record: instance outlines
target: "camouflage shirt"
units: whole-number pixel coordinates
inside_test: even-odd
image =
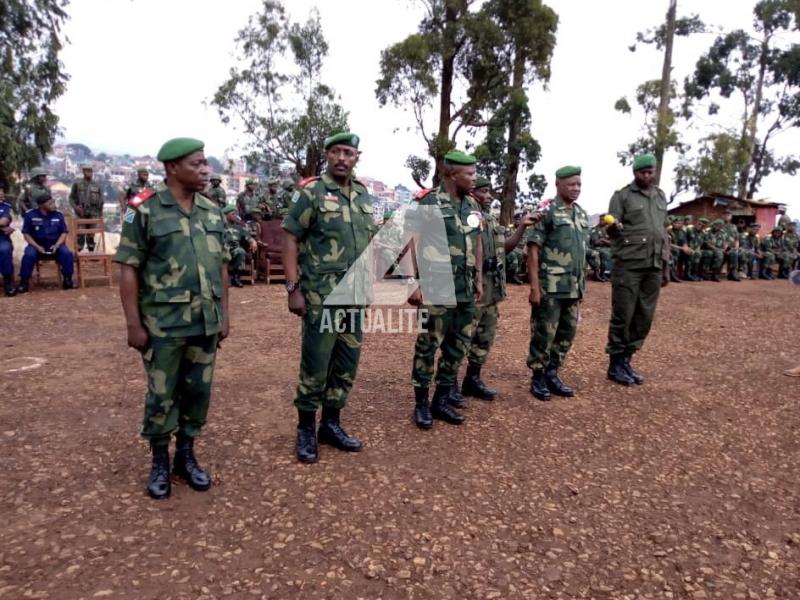
[[[131,185],[126,188],[125,193],[125,200],[129,201],[137,194],[144,189],[155,189],[149,180],[146,183],[142,184],[138,178],[129,184]]]
[[[559,298],[582,298],[585,290],[586,247],[589,235],[588,217],[585,211],[575,202],[569,207],[560,197],[556,197],[544,210],[543,218],[528,231],[527,245],[535,245],[539,247],[539,271],[540,283],[543,293]]]
[[[689,247],[695,250],[700,248],[702,241],[702,234],[703,232],[697,229],[693,225],[689,225],[685,227],[687,243]]]
[[[226,223],[225,225],[224,240],[225,244],[229,251],[232,251],[240,247],[247,248],[253,240],[253,238],[249,231],[239,223]]]
[[[764,238],[761,242],[761,250],[764,252],[769,252],[775,254],[782,252],[783,243],[781,237],[776,238],[771,235]]]
[[[163,188],[144,201],[132,200],[125,213],[119,247],[113,261],[137,268],[139,279],[139,305],[142,322],[153,337],[180,337],[196,335],[212,335],[219,332],[222,324],[222,301],[223,294],[222,267],[231,257],[224,245],[224,219],[220,209],[201,194],[194,194],[194,205],[190,213],[184,212],[168,189]]]
[[[49,193],[49,189],[44,185],[40,185],[34,182],[30,182],[24,189],[20,195],[17,202],[16,211],[19,214],[24,214],[26,211],[34,209],[38,207],[37,198],[45,194]]]
[[[251,193],[244,191],[238,194],[236,201],[236,205],[242,216],[250,214],[252,210],[258,207],[261,202],[261,196],[256,192]]]
[[[222,209],[226,206],[226,193],[224,189],[221,185],[217,186],[209,185],[209,186],[203,194]]]
[[[723,225],[722,230],[725,234],[726,240],[726,246],[733,248],[738,244],[739,234],[737,227],[732,223],[727,223]]]
[[[282,223],[282,228],[295,236],[299,241],[300,288],[308,304],[320,305],[342,280],[359,257],[364,263],[351,271],[344,287],[353,292],[349,302],[336,300],[336,304],[365,305],[366,299],[361,295],[371,284],[370,260],[367,251],[370,241],[377,231],[373,216],[373,209],[367,189],[356,180],[351,180],[347,194],[327,173],[319,177],[304,181],[299,189],[294,192],[288,213]]]
[[[666,197],[662,190],[654,186],[647,190],[640,189],[634,181],[614,193],[610,201],[608,213],[623,225],[623,230],[612,237],[612,255],[615,261],[621,261],[626,268],[662,268],[662,255],[667,223]]]
[[[688,238],[686,229],[671,229],[669,232],[670,241],[672,245],[681,247],[688,244]]]
[[[610,239],[603,223],[599,223],[591,229],[589,240],[591,247],[597,248],[610,247],[610,243],[603,243],[604,240],[610,242]]]
[[[703,232],[702,242],[703,248],[713,250],[722,250],[726,243],[728,238],[726,232],[722,229],[715,231],[714,229],[710,228]]]
[[[78,215],[77,209],[81,209],[83,213],[83,218],[96,218],[102,216],[103,203],[102,190],[100,185],[92,180],[81,179],[73,183],[69,197],[69,201],[76,215]]]
[[[739,240],[740,248],[753,251],[760,251],[760,240],[756,234],[752,234],[748,232],[744,232],[740,234]]]
[[[489,210],[483,210],[483,224],[481,228],[481,236],[484,260],[483,277],[483,295],[480,305],[484,306],[500,302],[507,296],[506,285],[505,260],[505,252],[506,228],[499,223]]]
[[[800,238],[797,233],[791,233],[787,232],[784,232],[783,239],[783,247],[784,251],[792,253],[798,253],[798,243],[800,240]]]

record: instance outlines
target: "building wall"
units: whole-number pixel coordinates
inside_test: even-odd
[[[770,232],[776,226],[778,210],[777,207],[757,207],[755,210],[756,220],[761,226],[762,235]]]

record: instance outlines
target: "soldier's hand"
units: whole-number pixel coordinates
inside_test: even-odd
[[[127,342],[129,346],[142,353],[146,351],[149,339],[147,330],[140,324],[127,327],[127,335],[128,337]]]
[[[291,313],[303,317],[306,313],[306,306],[304,298],[299,288],[288,295],[288,307]]]
[[[483,297],[483,289],[482,282],[478,281],[475,291],[475,298],[476,302],[480,303]]]
[[[422,305],[422,296],[421,291],[418,287],[408,298],[408,303],[413,306],[418,307]]]
[[[541,303],[541,291],[538,286],[531,288],[529,296],[529,304],[534,307],[538,307]]]
[[[229,336],[230,330],[230,324],[229,320],[227,316],[224,316],[222,324],[221,329],[218,335],[217,344],[217,348],[221,348],[221,342]]]
[[[527,213],[521,220],[519,224],[526,228],[534,225],[542,219],[545,213],[536,213],[532,215]]]

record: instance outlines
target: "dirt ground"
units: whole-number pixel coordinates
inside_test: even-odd
[[[785,282],[671,284],[662,294],[654,330],[634,364],[648,377],[645,386],[626,388],[606,382],[604,346],[611,286],[591,283],[576,342],[562,375],[579,389],[577,398],[543,403],[530,397],[525,363],[529,314],[524,287],[512,287],[485,379],[501,391],[495,403],[471,401],[461,428],[437,422],[431,432],[413,426],[410,375],[413,335],[375,334],[366,337],[360,372],[342,422],[365,442],[365,451],[348,455],[324,446],[317,465],[300,465],[293,456],[295,417],[292,402],[299,357],[299,320],[287,313],[283,287],[260,285],[232,291],[232,334],[219,353],[210,421],[198,446],[199,461],[213,473],[213,489],[200,494],[175,481],[171,499],[156,503],[143,490],[149,466],[149,448],[137,437],[145,382],[140,358],[126,347],[118,294],[115,289],[40,290],[12,299],[0,298],[0,474],[0,598],[208,599],[213,598],[642,598],[800,598],[800,503],[797,381],[781,373],[800,362],[797,343],[798,290]]]

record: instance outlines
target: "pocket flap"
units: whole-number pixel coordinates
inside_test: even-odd
[[[169,290],[159,290],[154,292],[154,300],[158,303],[187,303],[191,302],[191,294],[189,290],[183,289],[173,289]]]

